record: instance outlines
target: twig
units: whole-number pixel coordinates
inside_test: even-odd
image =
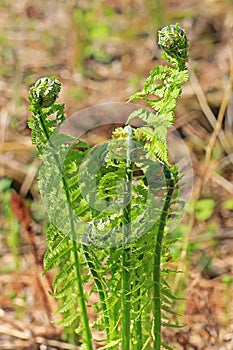
[[[233,194],[233,184],[220,175],[216,173],[213,176],[213,181],[217,183],[219,185],[224,188],[224,190],[232,194]]]
[[[43,344],[61,349],[72,350],[77,350],[81,348],[76,345],[72,344],[63,342],[58,340],[50,339],[49,339],[42,337],[36,336],[38,337],[33,337],[33,335],[27,332],[20,331],[1,325],[0,326],[0,334],[2,334],[10,336],[24,341],[22,345],[27,346],[27,342],[32,342],[32,341],[38,344]],[[12,349],[12,345],[11,343],[11,347],[7,347],[8,344],[6,342],[4,349]],[[3,347],[0,348],[3,349]]]
[[[209,106],[204,93],[200,84],[191,66],[190,65],[189,71],[190,77],[190,81],[192,85],[194,91],[200,104],[202,110],[205,116],[214,130],[215,130],[217,121],[212,111]],[[217,136],[225,152],[228,153],[229,151],[229,143],[226,138],[224,133],[222,130],[218,130],[218,132]],[[219,115],[218,118],[219,120]]]

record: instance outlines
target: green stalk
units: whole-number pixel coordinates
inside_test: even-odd
[[[89,324],[89,320],[86,307],[85,298],[82,282],[82,278],[80,265],[78,251],[78,246],[76,240],[75,229],[71,201],[66,180],[63,174],[59,160],[56,154],[54,154],[55,161],[56,161],[60,171],[61,171],[63,184],[69,209],[69,216],[71,227],[71,235],[72,239],[73,251],[75,263],[75,269],[77,280],[77,287],[78,300],[81,311],[81,315],[84,328],[84,339],[88,350],[93,350],[92,341],[92,337]],[[53,146],[45,125],[43,119],[42,115],[40,111],[38,111],[40,121],[44,132],[46,136],[47,140],[51,147]]]
[[[127,350],[131,349],[130,348],[130,310],[131,306],[130,295],[131,286],[130,277],[130,249],[128,248],[123,250],[122,263],[122,349]]]
[[[137,341],[136,344],[136,350],[141,350],[142,348],[143,335],[142,334],[142,327],[141,312],[140,314],[135,322],[135,333]],[[137,291],[137,299],[139,296],[139,300],[138,300],[136,305],[135,306],[136,310],[134,311],[140,312],[141,304],[141,290],[140,287]],[[138,284],[138,280],[136,280],[136,285]],[[139,279],[138,273],[136,273],[136,274]]]
[[[83,244],[82,246],[85,257],[92,276],[97,289],[98,294],[100,299],[104,316],[105,324],[105,329],[107,337],[108,342],[109,341],[111,340],[110,335],[110,330],[109,326],[110,326],[109,322],[110,318],[108,314],[108,310],[106,302],[107,298],[106,293],[106,291],[103,285],[101,278],[98,274],[96,270],[95,265],[93,262],[95,260],[96,262],[96,257],[93,258],[93,252],[91,257],[87,247],[88,246]]]
[[[119,336],[118,331],[119,313],[119,304],[117,301],[110,309],[110,328],[111,340],[116,340]],[[111,266],[111,272],[110,270],[111,276],[114,276],[118,271],[118,265],[117,267],[115,263],[114,266]],[[110,248],[110,256],[114,254],[115,250],[119,248]],[[118,345],[117,345],[113,347],[112,346],[112,350],[118,350]],[[117,291],[115,288],[115,292],[114,294],[114,291],[112,292],[114,296]],[[118,285],[118,288],[120,288],[120,285]]]
[[[81,316],[84,328],[84,330],[85,338],[84,338],[87,348],[87,350],[93,350],[92,341],[92,335],[90,330],[89,321],[89,320],[86,307],[84,291],[83,289],[81,272],[78,253],[78,249],[77,244],[75,239],[73,239],[73,250],[75,261],[75,266],[77,279],[78,291],[78,296],[79,304],[81,311]],[[72,235],[76,233],[72,229]]]
[[[131,295],[130,297],[131,289],[131,281],[130,268],[131,270],[130,258],[131,248],[124,248],[128,244],[127,239],[131,234],[131,192],[132,170],[132,163],[130,159],[130,153],[131,149],[130,147],[132,132],[131,126],[127,126],[128,131],[129,135],[127,138],[127,148],[126,171],[126,179],[125,192],[126,190],[124,201],[125,205],[123,211],[123,217],[124,233],[123,242],[122,265],[122,349],[126,350],[130,350],[130,327],[131,319],[130,315],[131,303]]]
[[[154,350],[160,350],[161,346],[161,292],[160,288],[161,280],[161,272],[160,268],[161,256],[162,243],[166,224],[167,220],[168,212],[174,189],[174,181],[169,170],[165,168],[164,173],[166,179],[167,191],[165,201],[162,212],[160,217],[157,235],[156,240],[154,258],[153,284],[153,294],[154,298],[153,303],[153,317],[154,321],[153,328],[153,336],[154,340],[153,347]]]

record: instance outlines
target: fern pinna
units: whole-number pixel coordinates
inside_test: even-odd
[[[171,306],[176,298],[171,291],[167,281],[167,275],[172,272],[167,267],[167,245],[171,244],[168,234],[165,244],[163,239],[169,224],[178,213],[182,205],[178,198],[178,184],[180,176],[176,167],[168,163],[167,132],[174,122],[174,112],[177,100],[182,92],[181,85],[188,80],[188,72],[185,63],[188,58],[187,50],[188,46],[185,32],[177,25],[170,25],[159,31],[159,45],[164,51],[163,57],[170,65],[158,65],[151,72],[144,85],[143,89],[130,97],[129,101],[140,99],[148,104],[150,108],[140,108],[130,114],[126,126],[114,129],[112,139],[101,145],[91,147],[86,143],[58,131],[65,119],[63,105],[56,102],[61,86],[56,78],[43,78],[38,80],[30,91],[30,97],[32,116],[29,121],[29,125],[32,130],[32,142],[36,145],[39,157],[42,161],[38,177],[38,186],[49,217],[50,225],[47,231],[47,251],[44,258],[44,273],[55,267],[58,271],[53,284],[53,294],[60,302],[59,311],[64,318],[58,323],[68,329],[74,329],[82,348],[92,350],[101,340],[101,349],[114,349],[133,350],[171,348],[168,344],[164,344],[161,338],[161,326],[174,327],[171,321],[173,313]],[[85,288],[86,283],[92,286],[91,293],[98,293],[100,300],[93,306],[97,318],[91,323],[88,316],[89,298]],[[132,118],[141,118],[142,123],[141,127],[135,128],[130,125]],[[102,333],[102,339],[96,339],[97,331]]]

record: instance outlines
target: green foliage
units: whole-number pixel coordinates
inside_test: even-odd
[[[196,218],[201,221],[203,221],[207,220],[212,216],[216,203],[214,199],[209,198],[205,198],[200,200],[196,203],[195,214]]]
[[[110,23],[108,23],[108,18],[110,18],[115,14],[111,10],[106,4],[101,4],[101,8],[97,2],[89,2],[85,8],[81,8],[80,6],[76,6],[73,11],[73,24],[75,33],[76,41],[76,61],[75,63],[84,74],[84,60],[93,57],[98,60],[108,62],[111,58],[104,48],[104,43],[110,34],[112,30]],[[96,14],[103,15],[103,10],[104,12],[105,20],[100,21],[96,21]]]
[[[227,209],[228,210],[233,210],[233,199],[231,198],[229,199],[224,201],[223,204],[223,208]]]
[[[128,122],[138,116],[144,123],[142,127],[134,129],[129,125],[115,130],[110,141],[98,146],[91,148],[86,144],[67,135],[59,133],[59,127],[64,121],[64,106],[54,102],[60,90],[60,83],[54,78],[41,78],[30,91],[31,110],[33,114],[29,121],[32,132],[32,142],[36,144],[39,156],[43,162],[39,172],[38,184],[42,200],[47,210],[50,222],[47,234],[47,251],[44,258],[44,273],[58,266],[58,272],[55,278],[53,295],[62,303],[58,311],[63,315],[63,319],[59,324],[68,328],[73,327],[78,335],[81,343],[89,350],[93,349],[91,330],[104,330],[106,335],[106,344],[102,349],[118,349],[120,344],[123,350],[161,349],[161,327],[177,327],[171,320],[173,316],[172,304],[178,299],[172,292],[167,281],[167,276],[173,272],[169,268],[168,246],[175,242],[167,240],[164,244],[164,237],[168,231],[168,224],[173,220],[172,215],[179,213],[178,182],[180,177],[176,166],[172,166],[168,163],[167,148],[167,129],[173,125],[176,102],[181,93],[181,84],[187,81],[188,75],[184,62],[183,46],[179,48],[177,58],[174,54],[175,45],[187,43],[184,39],[183,32],[178,26],[170,26],[159,33],[170,37],[166,50],[167,58],[172,66],[157,66],[146,81],[143,90],[131,96],[129,100],[142,99],[154,109],[154,113],[145,109],[139,109],[128,117]],[[99,301],[94,306],[97,319],[90,325],[87,309],[89,297],[83,288],[86,283],[92,286],[92,292],[98,291]],[[172,51],[169,57],[169,47]],[[162,345],[169,350],[168,345]],[[177,209],[171,209],[178,205]]]
[[[6,235],[6,241],[10,251],[13,255],[14,259],[13,263],[8,264],[1,267],[1,271],[5,271],[4,272],[13,270],[19,267],[20,262],[19,245],[20,241],[19,232],[19,225],[18,221],[12,211],[11,205],[9,207],[10,198],[12,191],[11,186],[12,180],[8,178],[2,178],[0,181],[0,206],[1,212],[5,219],[6,223],[2,225],[0,230],[0,234]]]

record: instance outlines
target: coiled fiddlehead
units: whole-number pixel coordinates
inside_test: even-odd
[[[44,77],[45,78],[38,79],[34,85],[30,90],[30,95],[29,99],[32,103],[32,105],[44,108],[50,107],[56,100],[58,97],[59,93],[61,89],[61,83],[55,78],[54,77],[50,78]]]
[[[180,27],[177,25],[172,24],[163,28],[159,31],[158,32],[158,42],[159,46],[163,49],[166,54],[172,58],[174,58],[181,61],[187,61],[188,59],[188,40],[185,31]]]

